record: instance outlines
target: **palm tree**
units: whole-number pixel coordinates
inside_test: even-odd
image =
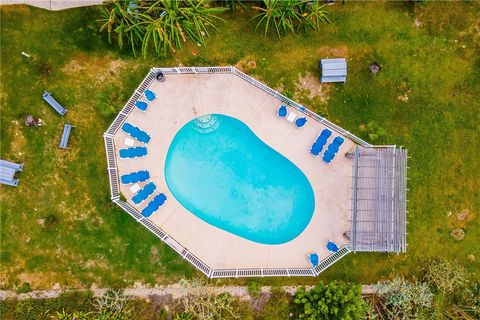
[[[152,45],[157,54],[165,54],[169,49],[173,51],[182,48],[182,42],[186,42],[189,37],[194,42],[205,46],[205,38],[209,35],[207,27],[211,27],[216,28],[212,20],[217,19],[222,20],[216,14],[224,12],[228,8],[218,7],[214,7],[210,8],[205,5],[205,0],[197,0],[199,1],[187,0],[180,1],[172,0],[159,0],[154,3],[149,5],[141,16],[143,20],[140,24],[146,29],[142,41],[142,52],[145,56]]]
[[[272,25],[273,25],[278,36],[284,35],[290,32],[294,33],[299,30],[303,30],[304,33],[307,33],[308,29],[318,30],[320,22],[330,22],[327,16],[327,12],[323,10],[325,5],[320,5],[318,0],[311,1],[307,0],[263,0],[264,7],[253,6],[254,10],[261,11],[251,19],[254,20],[259,20],[254,29],[256,31],[264,23],[264,35],[266,36]]]
[[[309,27],[317,32],[320,28],[320,23],[322,22],[331,23],[328,18],[327,13],[324,9],[327,4],[320,5],[318,0],[316,1],[310,1],[302,6],[301,5],[302,13],[302,18],[301,22],[298,27],[298,29],[303,29],[304,33],[307,33],[307,30]]]
[[[112,34],[116,35],[118,44],[122,49],[125,39],[130,44],[135,55],[136,48],[140,46],[144,57],[152,47],[157,54],[165,54],[170,50],[182,49],[182,43],[190,39],[196,43],[205,45],[205,37],[209,36],[208,27],[216,28],[213,23],[213,19],[222,19],[215,15],[229,9],[222,7],[208,7],[205,0],[157,0],[153,1],[133,0],[108,0],[105,4],[99,7],[102,15],[100,31],[108,30],[109,43],[112,43]]]
[[[264,0],[265,8],[254,6],[253,9],[261,11],[251,19],[253,20],[260,19],[254,28],[255,32],[264,22],[265,26],[265,30],[264,35],[266,36],[272,24],[274,26],[278,36],[284,35],[288,32],[295,33],[295,24],[299,22],[301,18],[300,19],[299,7],[302,1],[292,0]]]
[[[125,1],[119,0],[106,0],[104,4],[98,7],[103,17],[97,21],[102,23],[100,30],[101,31],[107,30],[109,43],[112,43],[112,34],[115,33],[118,44],[120,48],[123,48],[124,42],[124,38],[126,38],[126,42],[131,45],[134,56],[136,52],[135,49],[141,42],[144,31],[139,23],[138,14],[135,8],[137,5],[137,0],[129,0]]]

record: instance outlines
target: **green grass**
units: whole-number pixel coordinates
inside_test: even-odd
[[[33,288],[47,288],[56,283],[66,287],[82,287],[91,285],[124,287],[138,281],[149,283],[164,283],[199,274],[173,251],[110,202],[102,134],[115,116],[101,111],[97,97],[117,91],[128,98],[151,66],[204,65],[233,65],[254,60],[257,67],[247,72],[271,86],[297,93],[299,102],[327,115],[329,119],[363,138],[369,138],[359,127],[373,121],[387,133],[374,143],[405,145],[412,157],[409,163],[408,250],[406,254],[350,254],[321,275],[320,279],[339,279],[369,283],[397,274],[418,275],[418,266],[428,257],[443,257],[466,265],[469,271],[479,273],[480,208],[480,104],[478,100],[480,89],[479,3],[430,3],[419,5],[375,2],[338,4],[329,7],[332,24],[309,36],[292,35],[279,39],[252,32],[251,12],[229,13],[204,48],[187,43],[183,51],[167,57],[138,58],[107,44],[106,36],[98,33],[96,8],[88,8],[53,12],[22,6],[1,6],[1,158],[25,163],[18,189],[0,186],[1,220],[1,287],[10,288],[29,282]],[[331,85],[328,104],[304,97],[294,85],[299,76],[309,72],[317,76],[318,58],[337,55],[347,56],[349,69],[347,85]],[[62,118],[43,102],[41,95],[46,88],[70,111]],[[254,280],[266,284],[304,284],[317,282],[319,278],[267,278]],[[58,148],[63,122],[75,125],[70,141],[71,149],[67,151]],[[25,114],[40,116],[47,124],[41,128],[24,128],[22,119]],[[463,227],[467,233],[464,240],[457,242],[448,234],[453,227]],[[384,67],[377,76],[371,75],[366,67],[374,59]],[[465,209],[470,210],[470,222],[456,222],[454,214]],[[40,221],[50,215],[57,217],[59,222],[42,226]],[[22,50],[34,56],[36,61],[21,56]],[[222,281],[247,284],[246,279]],[[415,18],[423,22],[420,28],[414,27]],[[408,101],[400,101],[398,97],[407,93]],[[44,73],[45,65],[52,69],[50,74]],[[475,262],[468,259],[469,255],[475,255]]]

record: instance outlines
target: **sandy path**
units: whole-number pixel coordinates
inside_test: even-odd
[[[180,298],[186,295],[188,291],[180,284],[172,284],[174,285],[160,286],[153,288],[127,288],[122,291],[127,296],[146,299],[152,296],[170,296],[174,299]],[[0,300],[11,299],[23,300],[32,298],[33,299],[46,299],[55,298],[69,290],[63,289],[53,289],[51,290],[35,290],[28,293],[17,294],[15,291],[0,290]],[[251,299],[246,286],[222,286],[220,287],[206,287],[196,288],[196,290],[208,291],[213,294],[228,293],[232,296],[240,298],[242,300],[249,300]],[[91,289],[95,297],[100,297],[109,289],[103,288],[95,288]],[[293,295],[300,286],[283,286],[283,290],[288,293]],[[365,284],[362,288],[362,293],[367,294],[375,292],[374,288]],[[268,293],[272,290],[270,286],[265,286],[261,288],[263,293]],[[312,288],[314,286],[304,286],[308,289]]]

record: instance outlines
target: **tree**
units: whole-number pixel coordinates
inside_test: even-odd
[[[216,29],[213,20],[220,19],[216,15],[229,9],[222,7],[208,7],[206,0],[163,0],[149,1],[131,0],[127,1],[113,0],[107,0],[105,4],[99,7],[103,18],[99,20],[102,24],[100,31],[108,31],[109,42],[112,43],[112,35],[116,36],[119,47],[122,48],[125,41],[129,43],[135,55],[137,47],[141,47],[144,57],[152,47],[157,54],[166,54],[169,50],[174,51],[182,48],[182,43],[189,39],[201,45],[205,45],[205,39],[208,35],[208,27]]]
[[[145,27],[145,31],[142,41],[142,53],[146,55],[150,47],[153,47],[157,54],[164,54],[169,50],[182,49],[182,42],[186,42],[188,38],[197,44],[205,45],[205,39],[208,35],[208,27],[216,28],[213,22],[214,19],[222,19],[215,15],[224,12],[228,8],[218,7],[207,8],[204,0],[185,0],[181,1],[173,0],[159,0],[139,8],[145,13],[141,15],[143,21],[140,23]]]
[[[135,56],[136,52],[136,47],[140,45],[143,37],[144,31],[143,27],[140,23],[138,12],[135,8],[138,5],[136,0],[127,1],[119,0],[106,0],[103,5],[99,6],[102,17],[98,21],[102,23],[99,31],[108,31],[108,39],[109,43],[112,43],[112,35],[115,34],[119,47],[123,48],[125,40],[131,47]]]
[[[305,0],[263,0],[263,6],[254,6],[253,9],[260,11],[259,13],[252,18],[252,20],[259,20],[254,28],[255,32],[263,23],[264,27],[264,35],[266,36],[273,24],[273,26],[278,36],[285,35],[290,32],[294,33],[299,30],[303,30],[305,34],[309,29],[318,30],[320,26],[320,22],[330,22],[327,16],[327,12],[323,9],[325,5],[320,5],[318,0],[311,1]]]
[[[361,295],[361,287],[358,285],[353,285],[338,281],[334,281],[326,285],[322,282],[310,290],[303,288],[298,289],[294,296],[293,302],[298,306],[298,318],[303,319],[314,320],[318,319],[325,320],[343,320],[364,319],[366,314],[367,306]]]

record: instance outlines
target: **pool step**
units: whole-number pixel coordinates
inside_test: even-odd
[[[193,123],[193,128],[197,131],[201,133],[209,133],[214,131],[218,128],[220,124],[220,120],[214,115],[208,114],[210,115],[204,115],[196,118],[194,122]]]

